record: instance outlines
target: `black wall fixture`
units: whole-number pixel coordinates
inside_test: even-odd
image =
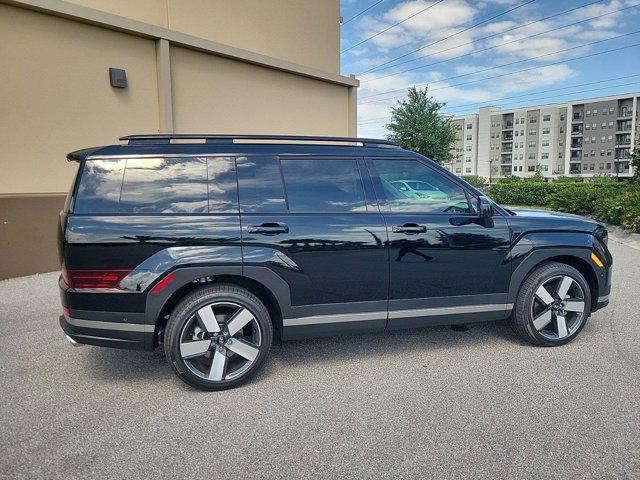
[[[110,83],[112,87],[121,88],[126,88],[127,84],[126,71],[123,69],[113,68],[109,68]]]

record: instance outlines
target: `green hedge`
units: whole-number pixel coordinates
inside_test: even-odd
[[[586,182],[561,182],[547,183],[539,181],[530,181],[519,179],[504,179],[499,181],[491,187],[491,196],[498,203],[509,205],[521,205],[544,206],[554,210],[584,215],[589,215],[601,221],[621,226],[634,231],[640,231],[640,189],[636,185],[624,182],[617,182],[607,178]]]

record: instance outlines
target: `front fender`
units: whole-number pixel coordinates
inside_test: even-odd
[[[610,254],[594,236],[588,233],[580,232],[537,232],[523,235],[512,248],[510,254],[510,260],[512,264],[512,272],[508,295],[509,303],[515,303],[519,289],[527,275],[538,265],[545,261],[558,257],[574,257],[581,260],[589,266],[597,281],[596,290],[599,298],[593,300],[594,306],[598,304],[600,297],[608,296],[610,288],[610,273],[612,261]],[[605,264],[605,268],[597,267],[591,258],[592,251],[596,253]]]

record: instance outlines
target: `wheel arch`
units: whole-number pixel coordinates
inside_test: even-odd
[[[578,270],[585,278],[589,287],[591,298],[591,308],[592,312],[597,306],[598,292],[598,280],[596,272],[589,262],[588,258],[591,250],[583,248],[573,248],[571,249],[541,249],[532,251],[513,271],[509,290],[509,302],[515,303],[517,295],[524,280],[532,271],[544,263],[555,262],[566,264]]]
[[[234,284],[246,289],[258,297],[265,306],[271,317],[274,328],[274,335],[282,336],[283,316],[290,307],[290,294],[288,284],[280,277],[271,270],[265,267],[257,267],[247,268],[226,266],[215,268],[198,267],[194,268],[178,268],[172,272],[175,276],[175,280],[164,295],[148,294],[146,310],[147,323],[156,325],[152,348],[157,347],[158,341],[164,330],[168,317],[180,300],[193,291],[205,285],[220,283]]]

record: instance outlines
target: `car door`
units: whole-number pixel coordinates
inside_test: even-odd
[[[487,221],[483,221],[477,213],[477,199],[454,178],[440,171],[426,160],[405,157],[396,159],[384,158],[371,158],[367,160],[377,198],[388,228],[389,266],[390,273],[388,329],[425,325],[503,318],[509,308],[506,304],[511,265],[505,259],[510,243],[510,231],[504,218],[497,214]],[[409,196],[394,186],[401,180],[422,181],[437,190]]]
[[[343,157],[254,156],[237,158],[237,164],[241,211],[243,258],[245,268],[252,266],[267,267],[285,281],[289,290],[290,304],[283,308],[283,336],[289,338],[335,333],[340,330],[359,331],[380,331],[385,328],[387,318],[388,270],[387,235],[385,223],[374,200],[373,188],[362,159]]]

